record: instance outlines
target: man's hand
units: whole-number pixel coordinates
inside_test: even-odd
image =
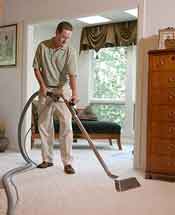
[[[72,95],[69,101],[70,103],[74,105],[79,102],[79,97],[76,95]]]
[[[40,87],[40,95],[46,97],[47,95],[47,88],[45,86],[41,86],[43,87]]]
[[[70,87],[72,91],[72,95],[70,100],[68,101],[74,105],[79,101],[79,99],[77,91],[77,85],[76,76],[72,75],[69,75],[70,80],[69,85],[70,83]]]

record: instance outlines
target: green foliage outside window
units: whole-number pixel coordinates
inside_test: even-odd
[[[125,116],[125,105],[111,104],[91,104],[92,109],[93,111],[97,116],[98,120],[103,121],[108,121],[115,122],[122,126],[124,122]]]
[[[116,100],[125,99],[125,89],[126,91],[125,83],[127,64],[126,52],[126,48],[124,47],[114,47],[110,48],[104,48],[100,50],[97,54],[94,51],[94,58],[92,80],[92,84],[93,92],[92,96],[93,98],[104,99],[114,99]]]
[[[92,83],[92,98],[102,100],[108,99],[112,99],[115,101],[120,100],[125,101],[126,89],[125,78],[126,80],[127,62],[127,47],[112,47],[110,48],[104,48],[100,50],[97,54],[94,52],[93,64]],[[93,109],[97,116],[99,120],[112,121],[116,122],[122,126],[124,121],[125,115],[125,109],[126,109],[125,105],[117,104],[107,104],[99,103],[97,104],[92,104]]]

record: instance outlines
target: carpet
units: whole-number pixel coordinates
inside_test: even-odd
[[[121,152],[117,151],[115,147],[107,146],[99,146],[98,149],[112,172],[118,174],[123,178],[130,176],[137,176],[138,179],[142,186],[139,188],[120,193],[116,192],[113,180],[109,179],[106,175],[96,159],[92,151],[85,147],[81,146],[81,149],[74,147],[74,166],[76,170],[76,175],[66,175],[64,174],[59,155],[58,150],[55,148],[54,161],[54,166],[45,170],[39,169],[34,169],[25,173],[25,174],[18,175],[13,179],[18,188],[19,196],[19,201],[16,208],[16,215],[60,215],[94,215],[98,214],[103,215],[125,215],[129,214],[134,215],[153,215],[157,214],[162,215],[174,215],[175,206],[174,201],[175,185],[172,183],[155,180],[145,180],[143,173],[132,170],[132,148],[126,148]],[[32,155],[35,160],[39,161],[40,154],[38,150],[35,150]]]

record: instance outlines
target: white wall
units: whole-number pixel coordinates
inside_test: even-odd
[[[4,0],[0,0],[0,25],[1,23],[3,18],[4,12]]]
[[[123,128],[122,129],[122,135],[124,139],[124,142],[129,143],[134,143],[134,124],[133,126],[134,120],[134,113],[135,95],[135,84],[136,66],[136,46],[132,46],[128,48],[127,59],[128,57],[128,62],[126,82],[126,115]]]
[[[116,9],[120,9],[135,8],[137,5],[138,0],[107,0],[109,1],[103,0],[90,0],[86,1],[78,0],[71,1],[67,0],[29,0],[7,0],[5,1],[6,5],[6,21],[9,22],[14,22],[14,21],[18,22],[22,20],[27,20],[33,23],[34,22],[40,20],[44,20],[62,18],[72,18],[89,15],[95,14],[99,12],[108,11]]]
[[[17,144],[17,130],[20,112],[21,112],[22,86],[22,78],[23,74],[22,65],[22,55],[19,55],[19,51],[18,52],[18,63],[17,67],[12,68],[8,68],[4,67],[5,68],[0,68],[0,115],[0,119],[5,122],[6,128],[6,135],[9,137],[11,145],[10,145],[12,149],[16,148]],[[22,37],[22,30],[20,25],[18,25],[18,39],[22,41],[21,35]],[[18,42],[18,50],[23,50],[22,49],[22,44]]]
[[[92,0],[86,1],[78,0],[74,0],[72,4],[69,0],[26,0],[5,0],[5,14],[3,18],[3,24],[19,23],[20,29],[19,36],[22,38],[18,40],[20,48],[19,50],[18,65],[16,68],[8,68],[0,69],[1,78],[0,79],[0,96],[1,100],[0,107],[0,117],[5,119],[7,127],[8,136],[10,140],[10,144],[11,148],[17,148],[17,124],[19,120],[19,116],[23,106],[26,101],[28,92],[26,92],[27,76],[26,72],[28,63],[26,58],[28,50],[27,49],[27,28],[28,24],[32,24],[42,20],[54,19],[73,18],[83,16],[96,14],[100,12],[108,11],[116,9],[124,9],[135,8],[137,5],[137,0],[117,0],[119,1],[111,0],[106,1],[104,0]],[[8,89],[3,87],[8,85]]]
[[[53,26],[41,27],[39,26],[41,25],[32,25],[33,31],[31,34],[33,33],[33,36],[30,40],[30,45],[32,46],[31,53],[27,56],[32,59],[30,60],[33,64],[33,60],[35,52],[39,43],[42,41],[50,38],[53,37],[54,33],[55,33],[54,30],[55,30]],[[32,85],[31,94],[32,94],[38,90],[39,88],[39,86],[34,74],[33,69],[31,64],[31,77],[30,75],[31,81],[31,87]]]
[[[145,29],[144,37],[148,37],[152,35],[157,34],[159,29],[169,27],[175,27],[175,14],[174,10],[175,6],[175,2],[174,0],[160,1],[156,0],[156,1],[147,0],[149,1],[145,1],[145,12],[146,10],[145,19],[146,17],[144,29]],[[155,10],[152,9],[155,8]]]
[[[5,11],[4,6],[4,1],[6,0],[0,0],[0,25],[3,25],[4,21],[4,9]]]
[[[157,41],[158,43],[158,38],[153,35],[158,35],[159,29],[164,28],[171,26],[171,27],[175,27],[175,15],[174,11],[175,5],[175,1],[173,0],[162,1],[156,0],[153,1],[149,0],[140,0],[139,3],[140,7],[139,20],[139,40],[137,64],[138,69],[137,72],[137,90],[136,88],[137,95],[136,100],[137,98],[136,111],[137,118],[136,129],[136,142],[135,153],[139,156],[136,156],[135,163],[135,167],[140,167],[144,169],[145,168],[146,154],[146,148],[147,138],[146,134],[147,124],[147,94],[148,72],[148,58],[147,54],[148,50],[158,48]],[[138,65],[142,63],[144,65]]]

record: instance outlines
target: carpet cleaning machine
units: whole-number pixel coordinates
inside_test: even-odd
[[[23,157],[26,162],[26,166],[16,168],[11,170],[4,175],[2,180],[4,185],[8,201],[8,208],[7,215],[12,215],[14,214],[14,210],[16,203],[18,200],[18,193],[16,188],[12,180],[12,177],[17,174],[19,174],[26,171],[34,166],[38,166],[37,165],[30,157],[27,152],[26,147],[26,137],[29,132],[32,129],[30,128],[25,136],[25,140],[23,142],[22,139],[22,127],[24,119],[25,116],[27,111],[35,98],[39,95],[38,91],[31,96],[24,107],[24,108],[21,114],[18,126],[18,142],[20,151]],[[71,113],[74,120],[88,142],[96,157],[100,163],[108,177],[114,180],[114,184],[117,192],[118,191],[120,192],[124,191],[138,187],[140,187],[140,184],[135,177],[132,177],[124,179],[116,179],[120,177],[119,176],[112,173],[111,172],[108,168],[106,164],[100,154],[96,148],[89,135],[82,124],[76,113],[76,110],[73,104],[67,100],[66,100],[62,94],[58,95],[48,91],[47,96],[51,97],[53,102],[59,102],[59,99],[62,98],[67,107]],[[12,191],[11,187],[12,185],[15,189],[16,194],[17,198],[15,201],[13,197],[14,190]]]

